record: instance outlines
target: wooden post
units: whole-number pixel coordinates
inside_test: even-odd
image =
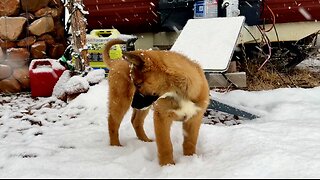
[[[83,0],[68,0],[66,6],[68,9],[70,15],[71,21],[71,28],[74,51],[80,55],[80,57],[76,59],[75,65],[75,69],[78,70],[83,71],[85,67],[89,67],[89,63],[87,57],[86,36],[86,23],[87,25],[86,18],[83,16],[88,12],[83,10],[84,7]]]

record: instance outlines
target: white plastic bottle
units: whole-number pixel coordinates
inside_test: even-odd
[[[218,3],[217,1],[219,0],[205,0],[205,6],[206,6],[205,10],[206,10],[205,14],[205,18],[211,18],[218,17]]]

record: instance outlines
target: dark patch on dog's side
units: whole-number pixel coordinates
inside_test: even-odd
[[[144,109],[142,108],[148,107],[155,101],[160,97],[158,96],[142,95],[141,93],[137,92],[134,95],[133,100],[131,106],[133,108],[140,109]]]

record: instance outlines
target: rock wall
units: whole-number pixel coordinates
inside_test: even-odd
[[[62,20],[64,16],[64,6],[61,0],[1,0],[0,3],[0,93],[13,93],[30,90],[29,77],[29,64],[32,59],[40,59],[47,58],[58,59],[63,53],[66,47],[66,40],[64,32],[64,24]]]

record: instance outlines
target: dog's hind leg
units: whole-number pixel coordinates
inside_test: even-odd
[[[199,111],[199,112],[189,119],[184,121],[183,124],[183,134],[184,138],[183,147],[183,154],[187,156],[192,155],[196,153],[196,148],[199,131],[202,121],[204,111]]]
[[[118,106],[115,107],[113,106],[109,108],[108,126],[109,132],[110,141],[110,145],[115,146],[121,146],[119,139],[119,128],[122,120],[125,114],[127,109],[123,108],[119,108]],[[116,108],[118,109],[115,109]]]
[[[143,110],[133,109],[133,111],[132,115],[131,122],[133,126],[135,131],[138,138],[139,139],[146,142],[151,142],[153,141],[146,136],[148,135],[146,135],[143,127],[145,118],[146,117],[148,113],[150,108]]]
[[[108,124],[110,141],[110,145],[117,146],[121,146],[119,139],[119,128],[124,116],[130,107],[131,101],[130,97],[132,97],[134,92],[134,88],[121,88],[113,86],[110,86],[109,91],[110,95],[109,96],[109,107]],[[125,87],[129,87],[131,86],[127,86]]]

